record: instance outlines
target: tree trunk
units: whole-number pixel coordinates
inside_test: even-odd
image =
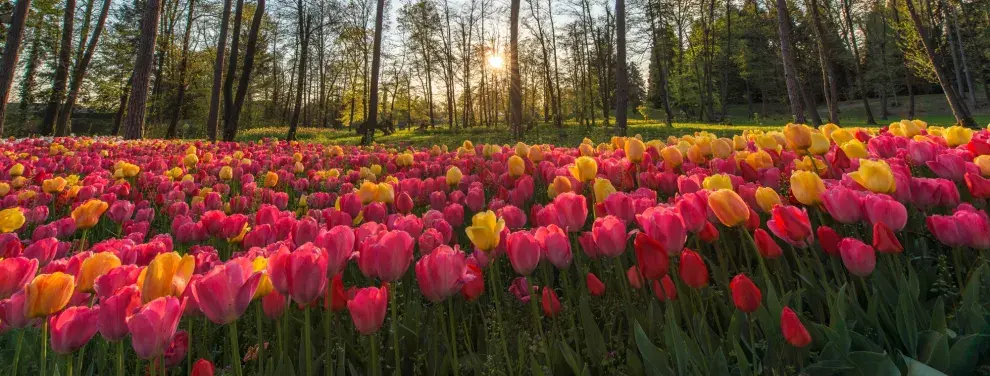
[[[153,67],[153,60],[162,5],[160,0],[148,0],[141,24],[141,31],[137,49],[133,76],[127,113],[123,121],[124,139],[139,139],[143,137],[143,131],[150,78],[150,74]]]
[[[56,129],[65,130],[69,128],[72,110],[76,101],[89,64],[93,57],[103,30],[110,10],[111,0],[104,0],[99,16],[91,37],[83,55],[74,68],[69,88],[69,92],[65,102],[61,107],[60,113],[57,118]]]
[[[311,20],[311,15],[307,15],[304,23],[300,25],[301,33],[299,65],[297,70],[298,76],[296,82],[297,88],[296,99],[290,122],[287,139],[291,141],[296,139],[296,134],[299,122],[304,92],[304,83],[306,79],[306,66],[310,36]],[[301,6],[299,12],[303,12]]]
[[[953,18],[953,28],[955,31],[955,38],[958,46],[963,74],[968,92],[967,99],[970,107],[975,108],[977,104],[977,101],[974,82],[969,68],[965,51],[965,45],[963,41],[958,18],[958,14],[953,8],[951,11]]]
[[[34,91],[36,84],[36,78],[41,61],[42,38],[34,37],[31,42],[30,49],[28,53],[25,70],[21,83],[20,92],[20,98],[21,104],[18,113],[19,124],[24,130],[29,119],[33,112],[31,108],[35,101]],[[40,22],[33,26],[32,31],[33,35],[40,35],[42,26]],[[12,56],[16,53],[12,50],[9,54],[5,53],[1,56]],[[1,111],[5,112],[6,108],[6,101],[4,101]],[[0,120],[0,133],[2,133],[2,120]],[[0,119],[4,118],[4,114],[0,114]],[[8,92],[10,87],[8,86]]]
[[[30,9],[31,0],[18,0],[14,6],[13,12],[11,16],[11,22],[8,29],[2,56],[0,56],[0,134],[3,134],[3,129],[10,90],[13,81],[13,77],[16,70],[20,51],[20,46],[23,40],[27,16]]]
[[[207,135],[210,141],[216,141],[217,137],[220,109],[220,95],[223,82],[223,70],[225,62],[225,56],[229,23],[232,4],[232,0],[224,0],[224,4],[222,13],[217,47],[213,70],[213,79],[210,97],[210,104],[207,122]]]
[[[854,31],[851,16],[851,0],[842,0],[842,3],[849,34],[850,44],[853,50],[854,60],[853,64],[855,69],[857,82],[866,117],[866,123],[872,125],[876,125],[869,102],[865,80],[861,65],[862,63],[859,53],[855,29]]]
[[[968,109],[959,97],[940,62],[936,52],[933,43],[929,38],[928,30],[925,26],[920,16],[914,7],[913,0],[907,0],[906,4],[914,25],[919,35],[926,52],[935,72],[940,85],[942,88],[957,123],[970,128],[978,128]]]
[[[186,76],[188,64],[189,45],[192,27],[193,18],[195,7],[195,0],[189,0],[185,31],[183,36],[182,47],[178,76],[178,87],[175,102],[166,136],[166,138],[175,138],[177,135],[177,128],[180,117],[182,116],[185,96],[188,85],[186,81]]]
[[[778,30],[780,41],[781,56],[783,61],[785,80],[791,111],[795,122],[800,123],[806,123],[803,106],[801,102],[800,92],[794,58],[792,54],[791,45],[791,20],[788,12],[786,0],[775,0],[777,8]]]
[[[245,51],[244,63],[237,89],[236,97],[232,107],[227,112],[230,117],[225,119],[225,125],[223,139],[226,141],[234,141],[237,132],[240,114],[250,82],[250,78],[253,68],[254,62],[254,58],[260,26],[265,12],[265,0],[257,0],[256,7],[248,37],[247,45]]]
[[[73,30],[76,0],[66,0],[63,15],[63,25],[61,35],[61,41],[59,47],[59,54],[54,75],[54,80],[50,97],[41,122],[39,128],[39,133],[43,135],[52,134],[58,112],[59,107],[65,97],[66,84],[69,66],[71,65]],[[68,129],[55,129],[54,131],[56,136],[64,136],[68,135]]]
[[[510,81],[509,108],[510,116],[509,123],[516,139],[521,139],[522,135],[522,107],[521,78],[519,68],[519,49],[518,45],[519,35],[519,22],[520,0],[510,0]]]
[[[629,88],[628,67],[626,55],[626,27],[625,0],[615,0],[616,24],[616,67],[615,110],[615,133],[619,136],[625,136],[627,125],[627,115]]]
[[[227,72],[224,78],[223,91],[223,131],[225,134],[230,127],[231,119],[238,115],[233,113],[234,91],[234,83],[237,77],[238,58],[240,48],[239,44],[241,24],[241,20],[243,17],[243,0],[236,0],[236,5],[234,13],[233,27],[231,31],[231,43],[229,57],[227,64]]]
[[[380,73],[381,57],[381,46],[384,6],[384,0],[378,0],[377,5],[372,59],[370,97],[368,107],[368,116],[365,121],[361,143],[363,145],[371,142],[374,138],[374,133],[377,127],[378,117],[378,94]]]
[[[825,38],[826,32],[821,22],[822,18],[817,0],[812,0],[810,5],[812,13],[812,24],[817,43],[817,50],[823,74],[823,83],[825,87],[824,93],[826,102],[829,112],[829,122],[836,124],[840,124],[838,104],[839,100],[838,95],[837,82],[831,60],[829,57],[829,49],[826,44]]]
[[[556,35],[555,26],[552,9],[552,0],[547,0],[548,6],[548,17],[550,22],[551,42],[553,51],[554,79],[554,96],[556,99],[554,109],[554,123],[557,128],[562,128],[562,112],[561,114],[562,101],[559,68],[558,64]]]

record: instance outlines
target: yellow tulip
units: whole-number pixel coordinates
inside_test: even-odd
[[[15,177],[20,176],[24,173],[25,168],[21,163],[17,163],[13,165],[13,166],[9,168],[8,172],[11,177]]]
[[[0,197],[2,197],[9,193],[11,189],[10,185],[8,183],[0,182]]]
[[[731,141],[725,138],[718,138],[720,139],[713,140],[711,144],[712,154],[715,158],[726,159],[730,157],[733,151]]]
[[[594,155],[594,148],[592,145],[588,144],[582,144],[578,147],[581,156],[589,157]]]
[[[526,166],[524,160],[518,155],[512,155],[508,160],[508,172],[511,177],[519,177],[525,174],[525,170]]]
[[[818,174],[806,171],[794,171],[790,178],[790,184],[792,193],[797,201],[805,205],[811,206],[821,203],[821,196],[825,189],[824,184]]]
[[[765,168],[769,168],[774,166],[772,158],[769,153],[762,149],[755,152],[749,153],[746,157],[746,163],[752,167],[757,170]]]
[[[378,176],[382,174],[382,166],[377,164],[372,164],[370,168],[371,172],[376,176]]]
[[[597,178],[594,183],[593,188],[595,196],[595,203],[602,203],[611,194],[616,192],[615,188],[608,179]]]
[[[704,189],[712,191],[723,189],[733,190],[733,186],[730,177],[726,174],[717,174],[706,177],[703,181],[703,185]]]
[[[975,158],[974,162],[979,168],[983,176],[990,177],[990,155],[982,155]]]
[[[867,158],[869,154],[865,144],[856,139],[855,139],[842,143],[840,147],[849,159],[856,158]]]
[[[67,305],[71,298],[75,287],[75,281],[73,276],[59,272],[48,274],[42,274],[37,276],[28,284],[24,287],[25,299],[24,314],[29,318],[39,318],[49,316],[61,310]]]
[[[233,169],[229,166],[223,166],[219,171],[219,177],[223,180],[229,180],[233,178]]]
[[[570,167],[570,171],[573,177],[575,178],[580,182],[588,182],[594,180],[597,175],[598,167],[597,163],[592,157],[582,156],[577,159],[574,164]]]
[[[743,199],[735,192],[729,189],[720,189],[709,194],[708,201],[709,207],[723,225],[733,227],[745,223],[750,214],[749,208]]]
[[[269,188],[273,188],[274,187],[278,184],[279,180],[279,178],[278,174],[272,171],[268,171],[265,176],[264,181],[264,186]]]
[[[376,201],[384,203],[393,203],[395,194],[394,192],[394,188],[391,184],[387,183],[379,183],[377,186],[375,200]]]
[[[459,184],[463,177],[461,170],[455,166],[451,166],[446,173],[446,184],[453,186]]]
[[[745,150],[748,146],[748,142],[745,137],[744,137],[740,135],[735,135],[732,140],[733,148],[738,151]]]
[[[158,298],[168,296],[180,296],[185,289],[195,269],[195,258],[190,255],[181,257],[174,252],[160,254],[154,258],[150,264],[140,273],[138,284],[142,289],[141,293],[142,301],[146,303]]]
[[[814,172],[820,174],[827,172],[827,166],[824,161],[810,156],[806,156],[802,159],[795,159],[793,163],[794,163],[795,169],[805,171],[809,171]]]
[[[840,128],[834,130],[830,135],[831,141],[838,145],[841,145],[854,139],[854,135],[845,129]]]
[[[690,146],[686,153],[686,155],[689,161],[695,164],[703,164],[706,160],[705,155],[700,146],[696,144]]]
[[[504,220],[496,216],[491,210],[475,214],[472,218],[472,225],[466,228],[466,233],[477,249],[484,251],[489,251],[497,247],[500,241],[500,234],[505,227]]]
[[[11,183],[15,189],[19,189],[27,185],[30,181],[30,180],[23,176],[17,176],[17,177],[12,178]]]
[[[101,252],[86,258],[81,265],[75,287],[75,292],[90,293],[95,293],[94,286],[95,279],[107,273],[111,270],[121,265],[119,258],[113,252]]]
[[[836,130],[841,128],[837,125],[833,123],[828,123],[819,127],[819,129],[824,136],[825,136],[827,140],[831,141],[832,139],[831,134]]]
[[[677,147],[673,146],[667,146],[662,149],[660,154],[663,160],[668,166],[672,168],[680,166],[683,162],[683,154]]]
[[[960,145],[969,143],[973,136],[973,132],[971,129],[957,125],[948,128],[946,132],[945,137],[947,144],[952,147],[955,147]]]
[[[16,231],[22,227],[26,220],[24,215],[20,208],[15,206],[11,208],[0,210],[0,233],[8,233]]]
[[[367,204],[375,201],[378,194],[379,185],[369,181],[364,181],[360,186],[358,192],[358,196],[360,197],[363,204]]]
[[[629,138],[625,143],[624,147],[624,151],[626,155],[630,162],[635,163],[639,163],[643,161],[646,148],[645,144],[641,140],[634,138]]]
[[[292,156],[294,162],[298,162],[302,161],[303,157],[304,156],[300,153],[298,152],[294,152]]]
[[[784,136],[785,136],[788,148],[792,150],[803,150],[808,148],[812,145],[811,130],[807,125],[801,124],[795,124],[789,123],[784,128]]]
[[[516,156],[517,156],[521,158],[523,157],[527,157],[529,152],[529,146],[522,142],[517,142],[517,143],[514,148],[515,157]]]
[[[541,147],[537,145],[533,145],[535,146],[529,147],[527,156],[534,164],[539,162],[543,160],[544,156],[543,155],[543,151]]]
[[[118,170],[120,170],[125,178],[135,177],[140,171],[140,167],[136,165],[126,162],[121,161],[117,163],[119,163]]]
[[[757,135],[756,139],[756,143],[760,148],[765,149],[774,150],[780,152],[781,147],[776,138],[772,134],[766,133],[761,135]]]
[[[766,187],[758,187],[755,193],[755,197],[758,205],[764,213],[770,213],[774,206],[779,205],[782,203],[781,199],[778,194],[774,189]]]
[[[75,221],[78,229],[87,229],[96,225],[104,212],[108,209],[109,205],[104,201],[97,199],[91,199],[77,207],[71,212],[71,216]]]
[[[191,168],[195,166],[199,162],[199,158],[194,154],[187,154],[183,159],[183,163],[187,168]]]
[[[874,161],[864,159],[860,161],[859,170],[849,173],[849,177],[865,188],[876,193],[892,193],[896,191],[896,183],[890,167],[885,161]]]
[[[252,267],[254,272],[259,272],[263,273],[255,293],[252,299],[256,299],[261,298],[271,293],[274,288],[270,279],[266,272],[268,263],[268,259],[264,257],[258,256],[252,262]]]
[[[61,177],[57,177],[50,179],[45,179],[42,184],[42,190],[47,193],[57,193],[63,191],[67,184],[65,179]]]
[[[818,132],[813,132],[810,137],[811,143],[808,149],[808,152],[815,155],[821,155],[826,153],[830,148],[830,142],[828,138],[822,133]]]

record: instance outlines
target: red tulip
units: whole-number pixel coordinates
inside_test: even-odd
[[[627,237],[625,224],[620,220],[613,216],[605,216],[607,217],[595,219],[592,232],[599,254],[609,257],[616,257],[622,254],[625,250]]]
[[[137,281],[143,268],[133,265],[122,265],[110,270],[105,274],[96,278],[94,284],[94,289],[98,297],[108,297],[113,295],[120,289],[130,285],[134,285]]]
[[[903,204],[885,195],[871,194],[864,199],[863,204],[867,218],[871,224],[882,222],[894,231],[899,231],[903,229],[907,221],[907,211]]]
[[[758,250],[762,257],[770,259],[774,259],[782,255],[782,249],[771,237],[764,229],[756,229],[754,233],[754,239]]]
[[[756,311],[760,307],[762,296],[760,289],[746,275],[741,273],[735,276],[730,282],[730,286],[733,302],[737,309],[745,313],[751,313]]]
[[[23,248],[21,241],[16,233],[0,233],[0,258],[13,258],[21,255]],[[50,228],[51,233],[46,236],[37,239],[54,236],[54,227],[50,224],[37,227],[34,232],[37,233],[41,229],[46,227]]]
[[[640,289],[643,285],[643,276],[639,269],[636,265],[632,265],[626,272],[626,276],[630,286],[635,289]]]
[[[276,290],[285,295],[289,295],[297,304],[306,305],[318,298],[326,286],[327,278],[327,255],[311,243],[307,243],[290,253],[287,249],[282,248],[269,258],[267,272]]]
[[[349,226],[341,225],[336,225],[328,231],[322,231],[315,239],[314,244],[325,251],[327,258],[327,270],[328,276],[333,276],[342,272],[353,255],[355,240],[354,232]]]
[[[530,286],[530,285],[526,277],[517,277],[510,283],[509,292],[515,296],[521,303],[525,304],[529,303],[532,293],[538,292],[538,286]]]
[[[779,238],[797,247],[804,248],[808,246],[814,239],[814,234],[811,229],[811,224],[805,209],[800,209],[794,206],[790,206],[776,205],[772,211],[772,219],[767,221],[767,227]]]
[[[711,244],[718,240],[719,232],[717,228],[710,222],[705,221],[705,226],[698,234],[702,241]]]
[[[579,195],[571,192],[567,192],[558,195],[554,198],[553,205],[558,214],[558,221],[563,228],[570,232],[577,232],[584,228],[588,213],[588,208],[586,199],[583,195]]]
[[[127,319],[127,325],[132,336],[132,345],[139,358],[147,360],[153,359],[163,354],[171,342],[176,330],[184,308],[184,303],[180,303],[178,299],[173,297],[160,297],[148,303]]]
[[[276,290],[273,290],[269,293],[261,298],[262,309],[266,317],[273,320],[280,318],[284,312],[287,304],[286,297]]]
[[[35,321],[26,315],[26,296],[24,290],[20,290],[9,298],[4,300],[0,300],[0,321],[4,326],[17,329],[26,327]]]
[[[373,334],[379,330],[383,323],[386,315],[388,302],[388,288],[384,286],[380,288],[368,287],[359,289],[353,298],[347,301],[347,307],[357,331],[364,335],[369,335]]]
[[[649,280],[656,280],[667,274],[669,265],[669,260],[666,251],[662,248],[662,244],[642,232],[638,232],[634,241],[634,248],[638,265],[644,277]]]
[[[903,252],[903,247],[891,229],[882,222],[877,222],[873,228],[873,241],[872,245],[876,250],[877,252],[884,253],[899,253]]]
[[[593,259],[597,259],[600,255],[596,244],[595,243],[593,233],[590,231],[585,231],[579,236],[578,241],[583,251],[589,258]]]
[[[671,300],[672,301],[677,299],[677,292],[676,287],[669,275],[665,275],[660,281],[654,280],[652,282],[653,291],[658,300],[663,301]]]
[[[685,248],[681,253],[680,260],[679,276],[687,285],[693,288],[701,288],[707,285],[709,278],[707,266],[699,254],[689,249]]]
[[[188,332],[184,331],[178,331],[174,336],[169,346],[163,354],[162,358],[164,358],[164,366],[167,368],[176,366],[184,360],[190,344],[190,338]],[[156,359],[155,363],[157,366],[158,362]]]
[[[507,238],[507,245],[506,247],[509,260],[514,270],[521,275],[526,276],[530,275],[537,266],[540,260],[540,245],[536,238],[528,232],[524,231],[518,231],[510,234]]]
[[[554,317],[558,315],[562,309],[561,304],[554,290],[548,286],[543,287],[541,303],[544,314],[549,317]]]
[[[586,276],[586,284],[590,295],[595,296],[600,296],[604,294],[606,288],[602,281],[594,274],[589,272]]]
[[[214,366],[209,360],[203,359],[199,359],[192,367],[191,376],[214,376]]]
[[[413,200],[410,195],[406,192],[401,192],[396,196],[394,204],[396,209],[399,213],[405,214],[409,214],[414,206]]]
[[[828,226],[819,226],[816,231],[819,241],[819,243],[826,254],[832,256],[839,256],[839,250],[838,245],[841,239],[837,232]]]
[[[192,294],[198,306],[205,316],[213,322],[219,325],[226,325],[236,320],[245,312],[252,300],[261,280],[264,275],[260,272],[253,272],[252,262],[246,258],[240,257],[215,267],[192,285]]]
[[[21,257],[0,259],[0,300],[6,299],[22,289],[28,283],[33,279],[38,269],[38,260]]]
[[[140,294],[140,290],[136,285],[131,285],[120,289],[113,295],[101,299],[100,304],[101,308],[97,317],[96,326],[103,338],[110,342],[114,342],[122,340],[128,333],[127,318],[136,311],[140,307],[142,302]]]
[[[668,256],[675,256],[685,245],[687,233],[681,215],[675,211],[670,209],[659,207],[647,208],[643,213],[636,216],[637,222],[647,235],[661,243]]]
[[[572,261],[573,255],[571,249],[570,241],[566,233],[558,226],[552,224],[545,227],[541,227],[536,230],[534,234],[541,247],[546,259],[552,264],[559,269],[566,269]]]
[[[801,348],[811,344],[811,336],[794,311],[788,307],[784,307],[781,316],[781,329],[784,337],[788,343],[795,347]]]
[[[876,261],[876,257],[874,249],[870,246],[855,238],[845,238],[840,241],[838,246],[843,263],[851,274],[861,277],[865,277],[872,273],[875,267]]]
[[[451,296],[455,295],[466,281],[475,277],[466,273],[465,253],[446,246],[441,246],[431,253],[422,257],[416,264],[415,269],[417,282],[423,295],[431,302],[440,302]]]
[[[406,272],[411,264],[415,242],[409,234],[403,231],[387,231],[381,234],[361,251],[361,262],[371,262],[375,270],[375,274],[381,281],[390,282],[400,279]],[[371,258],[365,261],[364,258]]]
[[[482,269],[477,265],[468,263],[466,267],[466,274],[470,275],[473,277],[462,286],[460,290],[461,295],[468,301],[473,301],[483,294],[485,288]]]
[[[55,316],[49,317],[49,324],[51,331],[51,345],[54,352],[61,354],[69,354],[84,346],[97,332],[97,326],[92,323],[96,321],[100,308],[97,306],[92,308],[84,306],[74,306],[66,309]]]

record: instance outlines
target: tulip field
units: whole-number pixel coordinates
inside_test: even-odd
[[[703,132],[660,140],[618,137],[572,145],[483,145],[465,141],[458,147],[347,146],[273,140],[222,142],[78,138],[0,140],[0,375],[236,375],[990,375],[990,220],[990,131],[904,120],[878,130],[789,124],[773,131],[746,130],[730,138]]]

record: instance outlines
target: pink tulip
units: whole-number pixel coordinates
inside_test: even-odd
[[[538,287],[530,285],[526,277],[517,277],[510,283],[509,292],[514,296],[523,304],[528,304],[533,294],[537,291]]]
[[[388,231],[383,233],[361,252],[361,264],[372,265],[375,271],[375,276],[386,282],[392,282],[401,278],[406,272],[411,264],[415,242],[409,234],[403,231]]]
[[[821,196],[823,205],[826,210],[837,222],[848,224],[853,224],[863,220],[864,215],[862,205],[863,200],[861,196],[854,191],[841,185],[834,185],[825,191]]]
[[[397,217],[391,227],[392,230],[400,231],[404,231],[413,238],[416,238],[423,232],[424,224],[422,220],[414,215],[398,216]]]
[[[66,309],[55,316],[49,317],[49,324],[51,331],[51,347],[56,353],[63,354],[69,354],[81,348],[94,336],[97,331],[97,325],[92,324],[96,320],[100,310],[99,306],[92,307],[78,306],[74,306]]]
[[[431,302],[439,302],[458,293],[462,285],[469,279],[474,279],[473,275],[469,275],[466,265],[464,253],[446,246],[441,246],[429,254],[422,257],[416,264],[415,269],[417,282],[423,295]]]
[[[111,205],[107,211],[107,217],[116,223],[121,223],[130,219],[134,211],[135,207],[131,202],[124,200],[117,200]]]
[[[329,231],[322,231],[316,238],[314,244],[323,249],[326,253],[328,264],[327,270],[328,276],[332,276],[342,272],[353,255],[355,240],[355,236],[353,231],[350,227],[342,225],[332,227]]]
[[[122,265],[111,270],[105,274],[96,278],[94,284],[94,289],[99,297],[108,297],[114,295],[120,289],[136,283],[140,275],[142,268],[135,265]]]
[[[554,290],[548,286],[544,286],[542,291],[541,306],[543,311],[546,316],[551,317],[555,317],[561,312],[562,308],[561,304]]]
[[[863,202],[863,206],[867,218],[872,225],[878,222],[882,222],[894,231],[899,231],[903,229],[907,222],[907,212],[904,205],[885,195],[872,194],[866,196]]]
[[[596,259],[601,255],[594,240],[594,236],[592,231],[587,231],[580,234],[578,240],[580,247],[581,245],[582,250],[589,258]]]
[[[110,342],[114,342],[122,340],[128,333],[127,318],[139,308],[141,307],[141,295],[140,290],[137,286],[131,285],[118,290],[115,294],[105,297],[100,300],[100,311],[95,325],[103,338]]]
[[[912,163],[917,165],[921,165],[933,160],[938,152],[938,145],[925,141],[915,141],[911,140],[908,145],[908,155]]]
[[[811,244],[814,240],[814,232],[812,232],[811,225],[806,209],[793,206],[788,206],[776,205],[772,211],[772,219],[767,221],[767,227],[779,238],[797,247],[804,248]]]
[[[675,211],[668,208],[658,207],[648,209],[641,214],[636,216],[639,226],[651,237],[662,244],[669,256],[677,256],[683,248],[686,241],[687,233],[680,215]]]
[[[588,208],[585,196],[575,194],[571,192],[566,192],[555,197],[553,205],[558,214],[558,222],[562,228],[569,232],[578,232],[583,228],[588,214]]]
[[[844,238],[839,243],[838,247],[843,263],[851,274],[861,277],[869,276],[875,268],[876,260],[876,255],[874,249],[870,246],[855,238]]]
[[[26,258],[33,259],[38,262],[39,267],[43,267],[52,261],[56,256],[58,252],[59,242],[57,238],[47,238],[33,243],[24,249],[22,256]]]
[[[548,226],[552,224],[558,226],[562,226],[556,207],[551,203],[541,208],[536,212],[534,216],[535,222],[537,226]]]
[[[443,216],[444,220],[448,222],[451,226],[458,227],[464,224],[464,209],[462,205],[457,203],[451,203],[443,208]]]
[[[13,257],[15,258],[0,259],[0,300],[6,299],[22,289],[29,282],[35,277],[39,266],[38,260],[21,257]]]
[[[314,242],[320,230],[319,225],[315,219],[307,216],[296,222],[292,232],[292,240],[294,245],[299,246],[308,242]]]
[[[283,316],[287,304],[285,295],[280,294],[277,290],[273,290],[272,292],[262,297],[262,306],[265,316],[273,320],[277,319]]]
[[[707,199],[702,193],[689,193],[684,195],[677,201],[676,206],[677,211],[685,229],[693,233],[703,230],[707,221]]]
[[[288,295],[299,304],[308,304],[318,298],[325,287],[327,278],[327,258],[325,252],[308,242],[291,253],[285,247],[281,248],[270,257],[267,267],[267,272],[272,282],[274,288],[284,295]]]
[[[975,249],[984,250],[990,249],[990,221],[987,216],[986,212],[976,211],[975,209],[969,210],[960,209],[955,212],[953,217],[957,218],[960,232],[964,234],[964,238],[967,246]]]
[[[957,182],[962,182],[966,171],[966,166],[965,161],[960,155],[951,153],[941,153],[936,156],[934,161],[927,161],[926,164],[935,174],[942,178],[948,179]]]
[[[170,344],[175,333],[184,308],[185,303],[181,303],[175,297],[160,297],[148,303],[127,319],[127,325],[132,337],[132,345],[139,358],[147,360],[153,359],[163,354]]]
[[[613,216],[605,216],[607,217],[595,219],[592,232],[597,247],[600,254],[609,257],[616,257],[620,255],[625,251],[627,235],[625,226],[622,221]]]
[[[555,225],[551,225],[536,229],[535,236],[540,245],[544,255],[549,262],[559,269],[565,269],[570,265],[573,257],[570,242],[566,233],[559,227]]]
[[[20,290],[7,299],[0,300],[0,323],[15,329],[24,328],[32,324],[34,320],[26,316],[26,296],[24,290]]]
[[[635,219],[635,212],[632,198],[628,194],[622,193],[616,193],[608,196],[604,201],[605,210],[608,214],[616,217],[623,221],[626,225],[630,223]]]
[[[370,287],[359,289],[353,298],[347,301],[347,306],[352,320],[358,332],[364,335],[371,335],[378,331],[381,327],[384,321],[388,307],[388,288],[384,286],[380,288]]]
[[[537,266],[541,258],[540,251],[540,245],[537,239],[531,233],[524,231],[519,231],[509,234],[506,240],[508,244],[506,246],[509,259],[514,270],[519,274],[525,276],[530,275]]]
[[[16,233],[2,233],[0,236],[0,258],[11,258],[20,256],[23,249],[21,242]],[[41,228],[46,226],[41,226],[35,229],[35,233]]]
[[[262,272],[253,272],[252,262],[244,257],[231,260],[212,269],[192,286],[192,293],[198,306],[205,316],[213,322],[219,325],[225,325],[234,321],[245,312],[251,301],[263,276]]]

